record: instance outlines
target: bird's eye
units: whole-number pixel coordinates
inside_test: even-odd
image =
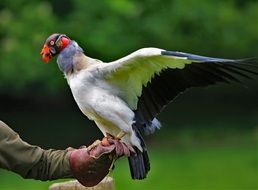
[[[55,42],[52,40],[51,42],[50,40],[50,45],[52,45],[53,46]]]

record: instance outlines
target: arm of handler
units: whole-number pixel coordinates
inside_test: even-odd
[[[18,134],[4,123],[0,121],[0,167],[14,172],[20,175],[24,178],[29,178],[43,180],[52,180],[60,178],[65,178],[74,177],[85,186],[93,186],[100,182],[108,173],[111,166],[115,160],[115,159],[124,155],[129,156],[133,150],[120,141],[103,139],[102,142],[93,149],[89,150],[85,148],[70,150],[69,149],[63,150],[55,150],[53,149],[45,150],[37,146],[31,145],[21,139]]]
[[[31,178],[43,180],[48,180],[60,178],[72,177],[72,175],[69,163],[69,156],[70,152],[67,150],[55,150],[51,149],[49,150],[45,150],[37,146],[30,145],[21,139],[19,135],[10,128],[4,123],[0,121],[0,167],[5,169],[10,170],[20,175],[25,178]]]

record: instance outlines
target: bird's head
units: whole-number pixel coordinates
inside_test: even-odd
[[[58,55],[62,50],[68,46],[71,41],[70,38],[63,34],[53,34],[49,36],[46,41],[40,54],[42,55],[42,60],[45,62],[49,62],[53,56]]]

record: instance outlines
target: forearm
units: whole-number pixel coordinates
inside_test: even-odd
[[[69,159],[70,153],[66,150],[55,150],[49,149],[51,150],[43,150],[42,156],[41,157],[37,163],[30,169],[26,176],[22,176],[25,178],[32,178],[42,180],[51,180],[55,179],[62,178],[72,177],[71,169],[70,168]]]
[[[74,177],[85,186],[93,186],[99,183],[109,172],[110,168],[116,159],[124,155],[129,156],[133,149],[118,140],[105,138],[97,145],[90,149],[86,148],[76,149],[70,151],[66,150],[44,150],[37,146],[33,146],[23,141],[17,133],[16,133],[0,120],[0,167],[17,173],[25,178],[30,178],[42,180],[50,180],[60,178]]]
[[[17,173],[25,178],[30,178],[44,180],[48,180],[60,178],[72,177],[69,162],[69,152],[66,150],[44,150],[37,146],[33,146],[25,142],[21,139],[17,133],[16,133],[5,124],[0,121],[0,167]]]

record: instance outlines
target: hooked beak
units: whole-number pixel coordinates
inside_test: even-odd
[[[45,63],[49,62],[52,58],[53,57],[51,53],[50,49],[45,43],[43,47],[43,48],[40,54],[41,54],[42,58],[42,59]]]

